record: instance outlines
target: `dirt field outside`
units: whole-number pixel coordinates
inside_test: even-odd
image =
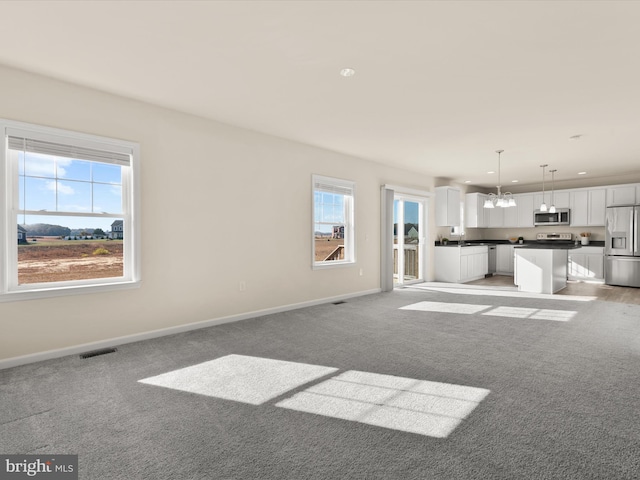
[[[18,245],[18,284],[44,283],[101,278],[119,277],[123,276],[123,245],[121,240],[62,240],[57,237],[38,237],[28,239],[29,245]]]
[[[344,245],[344,239],[324,238],[315,238],[315,261],[323,261],[330,253],[334,251],[336,247],[340,245]]]

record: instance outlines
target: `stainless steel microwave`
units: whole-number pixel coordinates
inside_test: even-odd
[[[544,212],[539,210],[534,211],[534,226],[551,225],[570,225],[570,209],[563,208],[561,209],[556,209],[556,212],[552,213],[548,212]]]

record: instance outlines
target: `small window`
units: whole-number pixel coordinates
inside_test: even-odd
[[[0,279],[0,296],[39,294],[43,296],[74,292],[73,287],[101,287],[136,283],[139,279],[138,229],[134,221],[137,207],[136,194],[138,146],[133,143],[14,122],[0,120],[6,147],[0,158],[7,194],[5,207],[0,212],[3,227],[2,272]]]
[[[464,201],[460,201],[460,225],[451,227],[451,235],[454,236],[462,236],[465,234],[464,225],[464,212],[465,214],[464,207]]]
[[[355,261],[354,246],[354,183],[350,181],[313,175],[313,246],[314,253],[313,263],[314,267],[342,264],[350,264]]]

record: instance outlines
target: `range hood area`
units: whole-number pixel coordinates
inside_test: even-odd
[[[566,225],[570,225],[570,209],[566,208],[560,208],[562,209],[557,209],[553,212],[537,210],[534,211],[534,226]]]

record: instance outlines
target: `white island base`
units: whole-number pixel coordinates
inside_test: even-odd
[[[568,253],[566,249],[515,248],[515,257],[514,282],[518,287],[518,291],[537,293],[553,294],[565,288],[567,283],[567,265]]]

